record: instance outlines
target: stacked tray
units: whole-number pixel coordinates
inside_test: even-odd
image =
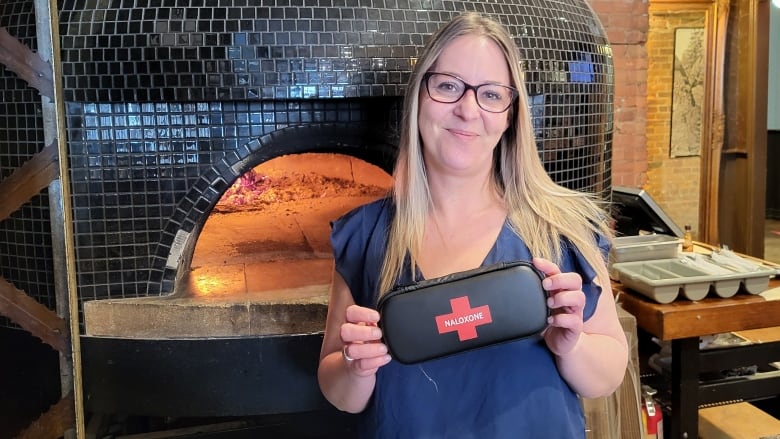
[[[776,273],[775,269],[758,265],[748,270],[743,267],[727,266],[709,259],[705,261],[683,256],[676,258],[615,263],[611,264],[611,268],[623,285],[644,295],[660,303],[669,303],[677,299],[681,293],[688,300],[701,300],[711,291],[719,297],[731,297],[741,289],[750,294],[758,294],[767,289],[770,280]]]
[[[643,260],[664,259],[677,257],[682,240],[672,236],[661,234],[629,236],[618,237],[614,239],[614,245],[610,254],[610,261],[614,263],[631,262]]]

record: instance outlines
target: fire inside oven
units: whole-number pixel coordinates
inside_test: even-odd
[[[193,299],[244,298],[255,301],[293,301],[310,299],[323,300],[331,279],[332,253],[329,241],[330,222],[357,206],[388,194],[391,178],[382,170],[361,160],[343,155],[306,153],[284,156],[265,162],[239,177],[223,195],[206,220],[195,247],[186,291]]]

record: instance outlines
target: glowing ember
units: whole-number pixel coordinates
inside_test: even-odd
[[[227,206],[241,206],[249,204],[254,204],[270,186],[270,177],[264,175],[260,175],[253,169],[238,178],[234,184],[226,191],[218,202],[216,207],[219,208]]]
[[[372,185],[368,185],[345,179],[325,176],[313,172],[305,173],[290,171],[283,174],[271,176],[258,173],[253,169],[241,176],[223,195],[214,208],[215,212],[223,213],[239,211],[262,210],[274,203],[331,197],[380,196],[387,193],[388,188]]]

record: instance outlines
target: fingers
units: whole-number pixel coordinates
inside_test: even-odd
[[[346,308],[346,321],[349,323],[358,323],[363,322],[376,324],[379,320],[380,317],[378,312],[376,310],[356,305],[351,305]]]
[[[563,273],[555,263],[542,258],[534,258],[533,263],[536,268],[545,273],[546,277],[541,284],[548,292],[547,306],[553,310],[549,323],[554,326],[569,327],[574,327],[581,325],[582,313],[585,303],[585,296],[582,290],[582,277],[577,273],[571,272]]]
[[[558,308],[566,306],[576,306],[580,304],[579,298],[579,294],[565,294],[572,292],[577,292],[581,293],[582,287],[582,277],[577,273],[561,273],[561,269],[554,263],[546,259],[538,258],[534,258],[533,262],[534,266],[544,273],[546,276],[542,282],[542,287],[550,293],[551,302],[549,302],[551,308]]]
[[[545,273],[546,277],[542,283],[543,287],[548,293],[547,305],[551,310],[551,314],[548,319],[548,326],[545,330],[544,337],[547,345],[552,352],[557,355],[563,355],[571,351],[578,342],[584,325],[583,315],[586,298],[582,290],[582,278],[578,273],[572,272],[562,273],[559,267],[554,263],[548,260],[540,258],[534,258],[533,263],[536,268]]]
[[[557,274],[561,272],[558,266],[553,262],[543,258],[535,257],[532,261],[533,265],[547,276],[551,276]]]
[[[375,374],[379,368],[389,363],[391,360],[389,354],[381,357],[375,357],[363,359],[357,359],[349,363],[346,363],[350,372],[358,376],[365,377]]]
[[[382,343],[349,343],[344,345],[342,352],[345,361],[352,370],[358,372],[373,373],[377,368],[387,364],[390,360],[386,345]]]
[[[560,290],[549,295],[547,302],[548,307],[552,309],[562,309],[568,312],[574,312],[583,308],[585,304],[585,296],[583,292],[579,290]]]
[[[382,336],[381,330],[376,326],[379,319],[379,313],[371,309],[354,305],[350,305],[346,310],[346,322],[341,326],[340,335],[343,343],[359,343],[372,342],[380,340]]]
[[[375,373],[376,369],[388,363],[391,359],[386,345],[381,343],[382,331],[377,325],[379,318],[379,313],[375,310],[351,304],[346,310],[345,315],[346,322],[340,327],[340,335],[343,345],[341,354],[350,370],[359,375],[366,376]]]
[[[582,279],[578,273],[572,272],[562,273],[559,267],[552,262],[541,258],[534,258],[533,263],[536,268],[545,273],[546,277],[543,281],[543,286],[547,291],[568,290],[580,290],[582,287]]]
[[[567,312],[554,312],[548,319],[548,324],[552,327],[565,328],[580,331],[583,325],[581,313],[575,312],[571,313]]]

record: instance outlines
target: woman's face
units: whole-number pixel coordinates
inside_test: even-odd
[[[426,165],[430,173],[437,171],[461,175],[482,174],[491,168],[493,151],[509,124],[509,111],[493,114],[478,106],[474,90],[467,90],[461,99],[453,103],[442,103],[432,100],[423,81],[421,87],[418,122]],[[476,86],[487,83],[510,85],[510,73],[503,53],[496,43],[484,36],[466,35],[454,39],[442,52],[431,71],[453,75],[471,85]]]

